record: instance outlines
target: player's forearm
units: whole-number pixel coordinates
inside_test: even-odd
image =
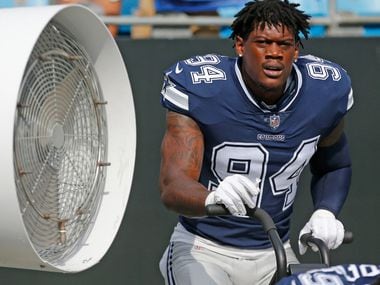
[[[337,216],[341,209],[347,197],[348,196],[351,178],[351,166],[347,166],[342,168],[331,171],[320,176],[318,175],[313,175],[311,186],[313,201],[315,209],[325,209],[330,211]]]
[[[312,179],[311,188],[314,205],[316,209],[327,209],[337,215],[341,209],[345,201],[348,194],[351,181],[352,168],[351,167],[351,160],[347,140],[344,133],[334,145],[327,147],[319,148],[311,161],[311,170],[313,175]]]
[[[205,187],[201,184],[195,181],[185,179],[177,179],[169,182],[161,181],[160,185],[161,195],[161,200],[165,206],[169,209],[178,213],[182,215],[189,216],[205,216],[205,201],[206,197],[209,193]]]
[[[160,174],[160,183],[161,199],[165,206],[174,211],[183,215],[194,216],[205,216],[205,199],[208,194],[207,189],[201,184],[198,181],[202,165],[204,148],[203,140],[203,136],[198,126],[195,121],[188,117],[174,112],[167,112],[167,130],[162,143],[161,152],[162,156]]]

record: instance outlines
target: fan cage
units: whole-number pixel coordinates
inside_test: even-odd
[[[107,130],[105,104],[93,65],[88,54],[71,33],[55,21],[51,21],[41,33],[29,58],[19,93],[14,130],[14,167],[18,199],[24,224],[30,240],[35,250],[43,260],[54,265],[62,264],[82,246],[94,223],[104,192],[107,163]]]

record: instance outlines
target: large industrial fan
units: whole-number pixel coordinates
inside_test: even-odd
[[[130,191],[135,159],[136,136],[135,117],[132,94],[126,69],[116,43],[101,20],[86,7],[75,5],[64,6],[59,5],[43,7],[0,9],[0,117],[0,158],[0,266],[63,272],[76,272],[84,270],[99,262],[109,248],[121,224]]]

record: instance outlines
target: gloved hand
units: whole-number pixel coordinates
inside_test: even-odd
[[[300,254],[302,255],[307,251],[307,246],[302,244],[300,241],[301,236],[306,233],[312,233],[312,237],[318,238],[324,241],[329,249],[334,249],[338,247],[342,244],[344,236],[344,226],[340,221],[336,219],[333,213],[327,210],[321,209],[317,209],[312,215],[310,219],[303,228],[300,232],[298,241]],[[316,246],[312,246],[312,251],[317,251]]]
[[[212,204],[224,204],[232,215],[238,216],[242,216],[246,215],[246,210],[244,204],[253,209],[256,205],[258,195],[260,191],[259,186],[260,179],[256,179],[254,183],[248,178],[242,175],[238,174],[234,174],[225,178],[219,185],[215,191],[211,191],[207,197],[205,203],[206,206]]]

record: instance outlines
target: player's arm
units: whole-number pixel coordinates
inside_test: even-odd
[[[202,164],[204,148],[203,135],[196,122],[189,117],[175,112],[169,111],[166,116],[167,124],[167,128],[161,146],[161,162],[159,183],[160,187],[161,199],[166,207],[181,214],[191,216],[205,216],[205,201],[206,197],[209,193],[205,187],[198,182]]]
[[[315,153],[310,162],[312,175],[311,190],[315,210],[309,220],[300,232],[299,237],[306,233],[311,233],[315,237],[322,239],[326,244],[329,249],[335,249],[342,243],[344,235],[344,226],[336,217],[341,209],[349,191],[351,176],[351,161],[348,148],[347,140],[343,130],[344,123],[343,119],[332,132],[319,143],[317,152]],[[299,241],[299,248],[301,255],[306,252],[307,247]]]
[[[192,119],[186,116],[171,111],[167,113],[167,129],[162,142],[161,153],[162,157],[159,184],[160,182],[161,199],[168,208],[186,216],[206,216],[205,206],[211,204],[221,204],[225,205],[231,214],[238,216],[246,214],[245,204],[252,209],[256,206],[257,196],[260,190],[258,186],[260,180],[252,181],[243,175],[237,174],[228,176],[221,182],[215,190],[210,192],[198,181],[202,165],[204,148],[203,135],[196,122]]]
[[[315,209],[327,209],[335,215],[339,213],[347,197],[351,180],[351,162],[347,139],[344,133],[344,121],[342,120],[332,132],[319,143],[317,152],[315,153],[310,162],[312,175],[311,190]]]

